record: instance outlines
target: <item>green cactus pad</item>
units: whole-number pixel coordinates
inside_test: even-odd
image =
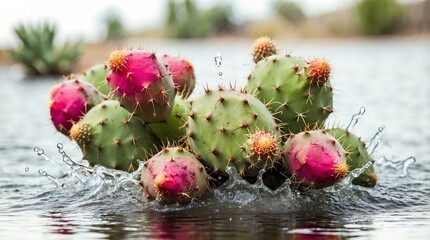
[[[106,78],[108,71],[107,67],[103,64],[98,64],[90,68],[82,74],[82,78],[81,79],[91,84],[96,87],[97,90],[107,96],[111,99],[115,98],[110,89],[106,80]]]
[[[321,84],[312,84],[312,81],[308,78],[310,70],[309,65],[304,59],[296,57],[273,55],[258,62],[249,77],[245,89],[248,93],[253,94],[260,100],[268,105],[269,110],[274,114],[275,118],[281,123],[281,130],[285,133],[297,133],[323,124],[328,116],[332,111],[333,94],[329,81]]]
[[[174,105],[172,113],[165,122],[157,123],[151,123],[147,125],[152,132],[162,141],[165,145],[171,143],[180,143],[180,141],[186,137],[186,131],[185,124],[187,121],[188,115],[191,110],[191,106],[189,102],[178,94],[175,98]]]
[[[208,90],[201,96],[192,103],[192,110],[188,119],[187,128],[188,143],[191,149],[200,157],[202,162],[216,172],[227,177],[226,168],[232,165],[243,176],[256,176],[259,170],[266,167],[271,167],[277,156],[262,158],[256,154],[250,154],[248,145],[249,135],[261,131],[269,133],[279,138],[280,134],[278,127],[271,114],[263,103],[249,94],[219,89],[215,91]]]
[[[93,108],[76,124],[71,128],[71,138],[77,142],[83,152],[84,159],[88,160],[91,165],[99,164],[111,168],[126,171],[134,171],[138,165],[137,160],[146,160],[152,153],[156,152],[156,149],[159,144],[159,140],[154,136],[150,132],[142,122],[120,106],[119,102],[114,100],[107,100],[102,102]]]
[[[371,156],[366,149],[366,145],[360,138],[346,130],[341,128],[328,129],[328,132],[338,140],[342,146],[346,150],[347,158],[347,163],[350,170],[351,171],[358,168],[362,168],[364,166],[369,162],[374,162]],[[353,184],[368,187],[374,187],[377,181],[377,176],[373,164],[365,170],[365,171],[352,181]]]

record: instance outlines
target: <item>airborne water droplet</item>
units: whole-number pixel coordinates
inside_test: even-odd
[[[375,134],[370,140],[369,143],[368,148],[367,148],[370,154],[372,155],[380,143],[382,139],[382,132],[384,131],[385,127],[386,126],[383,126],[379,127],[377,132]]]
[[[218,68],[220,68],[222,64],[222,57],[220,53],[218,51],[216,55],[214,58],[215,62],[215,66]],[[218,76],[219,74],[219,79],[222,80],[222,75],[223,75],[222,71],[219,71]]]
[[[29,167],[26,167],[25,170],[25,172],[28,172],[29,171]]]
[[[365,107],[361,107],[358,113],[354,114],[351,118],[351,120],[346,129],[347,130],[349,131],[357,124],[360,117],[363,116],[366,111],[366,108]]]
[[[64,186],[64,182],[63,184],[57,179],[51,175],[49,174],[45,171],[41,169],[38,170],[38,171],[40,175],[41,175],[47,178],[51,181],[57,186],[55,187],[62,187]]]
[[[220,53],[218,51],[216,55],[214,58],[216,67],[220,67],[222,63],[222,57]]]

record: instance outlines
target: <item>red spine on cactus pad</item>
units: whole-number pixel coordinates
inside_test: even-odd
[[[308,74],[308,79],[309,79],[311,83],[320,84],[324,84],[330,77],[331,69],[330,65],[326,59],[323,59],[318,58],[311,60],[309,63],[310,68],[310,72]]]
[[[69,79],[55,86],[51,90],[51,95],[50,112],[51,120],[56,129],[67,136],[73,124],[80,120],[86,112],[94,106],[101,102],[103,98],[99,92],[90,84],[74,79]]]
[[[124,51],[115,51],[110,54],[108,62],[109,72],[107,76],[107,80],[110,87],[121,103],[121,105],[129,111],[135,114],[145,122],[159,122],[165,120],[171,113],[174,101],[175,94],[173,85],[173,81],[165,66],[158,61],[154,53],[137,50]]]
[[[171,56],[167,55],[163,55],[162,60],[166,66],[169,71],[171,72],[176,92],[183,96],[183,97],[187,97],[191,94],[194,89],[195,85],[195,78],[194,69],[192,65],[188,60],[178,57]]]
[[[198,198],[208,191],[208,176],[205,171],[204,167],[197,159],[194,155],[180,148],[166,148],[160,152],[146,162],[144,167],[142,170],[141,184],[144,188],[146,193],[149,198],[156,199],[168,204],[178,202],[183,203],[188,202],[193,198]]]
[[[315,187],[319,188],[329,186],[335,183],[344,177],[348,172],[348,166],[346,163],[345,151],[340,144],[335,138],[321,130],[314,130],[300,133],[296,135],[285,144],[284,160],[288,168],[293,175],[293,182],[303,187]]]

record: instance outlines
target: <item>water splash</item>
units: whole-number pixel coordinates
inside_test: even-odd
[[[376,191],[372,192],[369,190],[352,184],[352,180],[365,171],[372,163],[367,164],[361,168],[351,171],[349,175],[340,182],[330,187],[322,189],[313,189],[305,192],[301,192],[291,187],[291,180],[287,179],[278,189],[272,190],[265,185],[263,179],[264,170],[260,170],[256,182],[252,184],[243,179],[232,166],[225,169],[230,177],[225,183],[213,190],[205,200],[194,200],[188,205],[175,204],[166,206],[159,202],[146,199],[139,182],[141,170],[144,166],[143,162],[139,160],[139,166],[136,171],[129,173],[123,171],[111,169],[98,165],[91,168],[80,165],[74,162],[65,152],[62,144],[58,144],[58,151],[69,164],[63,164],[62,168],[73,169],[74,174],[79,173],[85,177],[85,181],[77,180],[76,176],[72,176],[72,172],[63,178],[56,178],[40,169],[38,173],[52,181],[65,197],[71,192],[79,193],[80,196],[76,204],[82,206],[107,202],[118,203],[120,207],[125,202],[129,203],[136,208],[160,212],[178,211],[203,208],[204,209],[217,209],[221,210],[226,208],[251,209],[267,211],[297,209],[306,209],[306,211],[328,211],[337,212],[341,209],[358,209],[359,205],[378,200],[381,195]],[[409,158],[402,161],[401,168],[405,177],[408,173],[408,168],[416,159]],[[400,167],[399,163],[383,161],[387,164],[393,164]],[[357,194],[365,198],[357,202]],[[384,197],[384,202],[389,200]],[[382,160],[377,162],[382,164]]]
[[[60,181],[71,181],[71,183],[67,185],[75,189],[93,189],[86,197],[86,199],[91,199],[99,194],[104,193],[111,195],[122,190],[130,190],[139,186],[139,181],[137,180],[144,165],[142,161],[138,161],[139,165],[138,169],[131,173],[104,167],[100,165],[96,165],[93,167],[88,167],[73,161],[69,155],[64,150],[63,144],[59,143],[57,145],[58,152],[62,157],[62,164],[54,160],[45,154],[43,149],[36,147],[33,149],[38,155],[60,167],[64,170],[65,166],[69,173],[61,180],[49,174],[45,171],[40,169],[39,174],[54,182],[56,186],[63,186],[66,184]],[[71,175],[72,179],[66,177]]]
[[[33,150],[37,155],[43,157],[45,160],[55,164],[55,165],[62,166],[63,164],[52,159],[45,154],[44,150],[38,147],[34,147]]]
[[[62,160],[66,165],[69,169],[69,173],[81,182],[85,184],[88,180],[87,176],[93,172],[93,169],[77,163],[72,160],[67,154],[64,150],[63,145],[64,144],[58,143],[57,146],[58,151],[62,156]]]
[[[376,160],[375,164],[394,169],[401,169],[401,177],[411,177],[409,174],[409,168],[412,164],[416,162],[416,158],[413,156],[411,156],[401,160],[391,160],[386,157],[387,156],[382,156],[382,157]]]
[[[355,114],[351,117],[351,121],[350,122],[346,128],[346,130],[351,131],[352,128],[357,124],[359,119],[365,114],[366,110],[366,108],[362,106],[359,111],[359,112]]]
[[[374,135],[369,141],[369,143],[367,149],[371,155],[374,154],[374,153],[376,149],[379,145],[382,140],[382,134],[385,128],[385,127],[383,124],[382,126],[378,128],[378,130]]]
[[[324,189],[324,191],[329,192],[334,192],[339,193],[348,189],[351,189],[352,187],[352,181],[359,176],[367,169],[373,165],[373,163],[371,162],[367,162],[363,167],[352,170],[344,179],[330,187]]]
[[[55,184],[57,188],[60,187],[64,187],[65,185],[66,184],[62,183],[57,179],[56,178],[49,174],[45,171],[41,169],[40,170],[39,168],[38,173],[41,175],[47,178]]]

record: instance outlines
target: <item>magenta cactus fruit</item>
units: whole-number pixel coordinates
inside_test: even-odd
[[[195,155],[179,147],[173,148],[165,148],[146,162],[145,163],[142,172],[140,184],[141,184],[148,198],[155,199],[167,204],[179,202],[180,203],[185,203],[190,201],[194,198],[199,198],[209,191],[208,183],[209,177],[205,171],[204,167],[199,161]]]
[[[322,130],[314,130],[299,133],[288,140],[285,144],[285,148],[283,153],[284,157],[284,162],[287,168],[291,171],[292,175],[293,184],[300,187],[322,188],[332,185],[342,179],[348,172],[348,166],[346,162],[345,151],[340,144],[334,137]]]
[[[171,76],[163,64],[158,61],[155,53],[138,50],[123,50],[121,51],[114,51],[110,54],[108,62],[109,74],[108,72],[107,79],[109,86],[117,97],[124,108],[133,113],[138,117],[145,122],[160,122],[166,120],[171,113],[174,102],[175,93],[173,85],[173,81]]]
[[[195,85],[195,78],[194,69],[191,63],[186,59],[167,55],[163,55],[162,60],[165,65],[170,72],[173,80],[175,89],[178,94],[186,98],[193,92]]]
[[[272,40],[272,39],[267,36],[264,36],[257,39],[254,44],[253,53],[253,59],[255,63],[259,62],[260,60],[270,56],[278,53],[278,50],[275,44]]]
[[[70,130],[74,123],[78,122],[83,116],[87,112],[94,106],[101,102],[103,99],[102,95],[90,84],[81,81],[77,79],[68,79],[51,88],[51,93],[50,112],[51,120],[56,129],[68,137]]]

